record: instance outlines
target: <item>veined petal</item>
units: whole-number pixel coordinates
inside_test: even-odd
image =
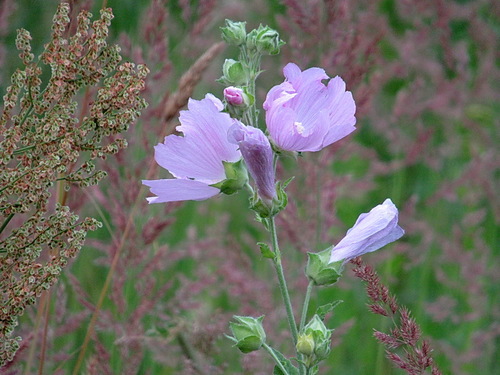
[[[236,146],[227,141],[227,132],[233,121],[228,114],[219,112],[217,104],[218,99],[207,97],[200,101],[190,99],[187,111],[181,111],[180,119],[181,125],[176,129],[183,132],[184,136],[170,135],[166,137],[163,144],[158,144],[155,148],[155,158],[159,165],[168,170],[177,178],[194,179],[210,184],[218,182],[226,178],[222,161],[234,162],[240,159],[241,155]]]
[[[329,78],[323,69],[317,68],[312,68],[302,71],[297,65],[290,63],[284,67],[285,82],[272,88],[268,93],[264,106],[266,113],[266,122],[271,138],[278,147],[290,151],[317,151],[349,134],[354,130],[355,118],[355,105],[350,92],[345,91],[345,82],[339,77],[335,77],[325,86],[321,81]]]
[[[267,201],[271,201],[276,197],[275,180],[275,173],[273,163],[273,154],[271,146],[268,139],[260,129],[244,125],[240,122],[236,121],[229,131],[228,136],[229,141],[238,144],[248,169],[257,186],[259,196]]]
[[[190,200],[205,200],[218,194],[221,190],[198,181],[182,179],[160,179],[158,180],[143,180],[142,183],[150,188],[151,193],[155,194],[157,197],[150,197],[146,198],[150,204],[153,203],[159,203],[179,201]]]

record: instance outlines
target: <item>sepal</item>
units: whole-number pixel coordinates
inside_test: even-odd
[[[330,247],[318,253],[307,253],[308,259],[305,272],[307,277],[317,286],[324,286],[331,285],[337,282],[342,273],[343,267],[343,262],[339,262],[329,263],[331,252],[333,247]]]
[[[266,341],[266,335],[262,325],[263,316],[256,318],[244,316],[232,316],[237,322],[230,322],[230,329],[234,337],[226,336],[233,341],[238,349],[244,353],[248,353],[254,351],[259,350]]]
[[[210,186],[212,186],[220,189],[222,193],[229,195],[233,194],[242,189],[248,182],[248,173],[244,164],[243,159],[233,163],[223,161],[224,168],[226,176],[226,179]]]

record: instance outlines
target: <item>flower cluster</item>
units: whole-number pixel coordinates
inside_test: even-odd
[[[190,100],[188,110],[181,113],[180,119],[181,125],[177,129],[184,136],[170,135],[155,147],[155,158],[158,164],[169,171],[176,179],[148,180],[143,181],[157,197],[148,198],[149,203],[157,203],[184,200],[203,200],[224,192],[234,193],[235,189],[223,190],[224,182],[228,180],[235,180],[230,166],[243,158],[250,173],[256,184],[259,196],[263,201],[271,203],[276,197],[272,144],[279,149],[286,151],[318,151],[349,134],[355,130],[355,104],[350,92],[345,90],[345,84],[340,77],[332,78],[326,86],[321,81],[329,78],[322,69],[312,68],[301,71],[297,65],[290,63],[284,68],[285,82],[272,88],[268,93],[264,106],[266,113],[266,122],[270,141],[260,129],[244,124],[222,112],[224,106],[222,102],[209,93],[202,101]],[[246,102],[245,91],[234,87],[228,87],[223,91],[228,106],[238,106]],[[246,184],[246,177],[238,173],[236,187],[241,188]]]

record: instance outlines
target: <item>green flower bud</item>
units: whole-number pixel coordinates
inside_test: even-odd
[[[248,76],[247,72],[245,68],[241,62],[230,59],[226,59],[223,65],[223,76],[221,77],[220,82],[229,85],[238,86],[242,86],[246,85],[248,80]]]
[[[320,286],[332,285],[338,280],[341,275],[343,267],[343,262],[337,262],[329,263],[331,253],[333,246],[332,246],[318,253],[308,253],[308,260],[305,273],[308,278],[313,281],[315,285]]]
[[[266,342],[266,336],[262,324],[263,316],[258,318],[238,316],[234,316],[233,318],[238,322],[230,322],[230,327],[233,337],[229,337],[235,341],[235,345],[244,353],[247,353],[258,350]]]
[[[246,22],[237,22],[226,19],[226,26],[221,28],[222,34],[222,38],[225,42],[229,44],[238,46],[244,44],[246,39]]]
[[[260,25],[258,29],[254,29],[248,34],[246,42],[247,47],[249,51],[255,50],[262,54],[277,55],[280,51],[280,47],[285,43],[281,40],[277,31],[267,26]]]
[[[300,334],[297,341],[296,348],[298,352],[302,354],[307,356],[311,356],[314,352],[315,346],[314,338],[312,334]]]
[[[312,335],[314,342],[314,354],[316,358],[316,363],[326,358],[330,352],[331,338],[332,330],[327,329],[323,322],[318,315],[314,315],[314,316],[311,320],[304,328],[302,335]]]

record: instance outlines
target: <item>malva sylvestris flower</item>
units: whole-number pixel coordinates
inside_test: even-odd
[[[351,259],[369,252],[373,252],[403,236],[404,231],[398,224],[398,211],[396,207],[390,199],[386,199],[382,204],[375,207],[369,212],[361,214],[352,228],[348,230],[346,235],[332,250],[329,263],[336,262],[343,260],[346,262]]]
[[[318,151],[348,135],[355,130],[355,104],[351,92],[346,91],[345,82],[338,76],[331,78],[326,86],[322,81],[330,78],[323,69],[314,67],[303,71],[295,64],[289,63],[283,69],[286,80],[269,91],[263,106],[266,112],[266,124],[273,143],[283,150],[300,152],[313,151]]]
[[[146,198],[151,203],[158,203],[189,200],[204,200],[216,195],[221,191],[218,187],[210,186],[227,179],[223,162],[238,162],[242,157],[237,145],[229,142],[227,134],[234,121],[228,114],[221,112],[224,107],[222,102],[211,94],[207,94],[203,100],[188,100],[188,110],[180,112],[180,121],[181,125],[176,128],[184,136],[172,135],[166,136],[164,142],[155,146],[155,159],[158,164],[169,171],[175,177],[174,179],[142,180],[143,184],[150,187],[151,192],[157,196]]]
[[[273,152],[268,139],[260,129],[250,126],[246,126],[239,122],[235,122],[229,130],[228,137],[229,141],[238,145],[248,170],[256,184],[259,196],[265,201],[270,202],[276,197],[275,180],[275,171],[273,165]]]

